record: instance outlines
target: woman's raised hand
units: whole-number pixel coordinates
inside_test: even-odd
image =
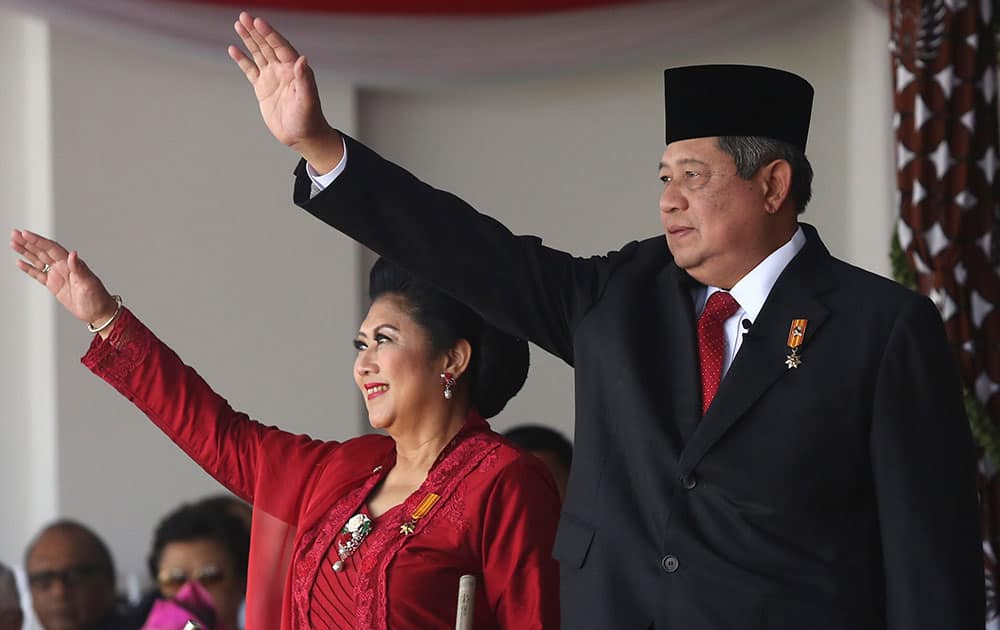
[[[300,55],[288,41],[265,21],[242,11],[234,27],[252,59],[236,46],[228,46],[229,56],[237,63],[254,89],[265,124],[273,135],[281,142],[299,153],[320,172],[327,172],[337,165],[342,155],[342,141],[338,132],[330,127],[323,115],[314,75],[304,56]]]
[[[117,303],[100,280],[79,257],[76,251],[68,251],[55,241],[25,230],[12,230],[10,245],[22,258],[16,261],[17,267],[46,287],[69,312],[84,323],[101,323],[112,317],[117,309]]]

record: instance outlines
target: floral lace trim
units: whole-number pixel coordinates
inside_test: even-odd
[[[451,520],[449,526],[469,527],[460,514],[444,507],[455,501],[464,505],[463,491],[457,490],[467,474],[487,458],[495,461],[499,441],[489,429],[489,424],[473,411],[461,430],[441,453],[421,487],[402,504],[401,509],[383,516],[368,540],[369,549],[358,568],[358,579],[355,586],[357,628],[382,629],[387,628],[387,570],[395,556],[406,543],[431,523],[439,520],[438,513]],[[388,472],[389,466],[384,466],[377,474],[373,474],[361,485],[335,504],[320,524],[303,534],[296,553],[293,595],[292,627],[307,627],[309,598],[320,567],[327,555],[335,537],[349,517],[356,513],[372,490]],[[399,528],[430,491],[442,497],[426,516],[417,522],[414,532],[408,536],[399,534]]]
[[[481,430],[488,425],[477,414],[446,448],[421,487],[408,498],[394,520],[378,530],[370,544],[370,551],[366,558],[356,586],[358,597],[356,624],[359,628],[386,628],[388,612],[387,571],[395,556],[412,538],[447,514],[441,508],[455,500],[464,503],[463,479],[500,445],[494,434]],[[437,493],[441,498],[424,518],[418,521],[412,534],[406,536],[399,534],[399,528],[429,492]],[[459,518],[448,526],[458,526],[464,519]],[[374,577],[376,585],[371,584]]]
[[[99,335],[95,335],[86,354],[82,357],[81,362],[92,371],[98,374],[118,390],[128,389],[127,381],[132,372],[147,358],[153,343],[153,333],[140,322],[129,309],[124,307],[107,339],[102,339]]]
[[[292,628],[308,628],[309,616],[309,600],[320,566],[327,556],[330,545],[348,519],[355,514],[371,491],[384,477],[389,468],[383,464],[360,486],[346,495],[342,500],[336,502],[319,525],[303,533],[293,560],[294,568]]]
[[[446,522],[449,529],[454,530],[460,533],[464,533],[471,527],[471,523],[464,517],[465,511],[464,492],[456,492],[448,502],[440,507],[443,519]],[[476,472],[486,472],[494,467],[499,458],[498,449],[489,449],[489,451],[479,464]]]

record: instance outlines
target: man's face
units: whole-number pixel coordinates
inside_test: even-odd
[[[27,558],[27,570],[34,610],[44,630],[91,630],[99,620],[110,612],[114,605],[114,580],[102,565],[99,552],[88,537],[77,531],[56,528],[48,531],[41,536]]]
[[[659,175],[665,186],[659,202],[662,223],[668,245],[676,264],[701,283],[727,289],[751,270],[773,250],[773,236],[768,233],[773,223],[765,209],[763,185],[756,176],[747,181],[738,176],[733,158],[718,147],[718,139],[713,137],[676,141],[667,146],[661,161]]]

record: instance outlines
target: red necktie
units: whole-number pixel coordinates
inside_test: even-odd
[[[707,411],[720,385],[726,342],[723,325],[740,307],[736,300],[726,291],[717,291],[710,296],[699,319],[697,328],[702,389],[703,416]]]

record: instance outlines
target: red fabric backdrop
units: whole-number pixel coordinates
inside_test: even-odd
[[[60,23],[135,33],[150,38],[151,44],[201,50],[203,54],[217,57],[226,44],[237,42],[231,25],[243,7],[264,17],[290,39],[324,75],[362,87],[420,87],[486,80],[520,80],[638,64],[654,68],[668,66],[683,51],[704,47],[707,33],[713,41],[737,40],[762,31],[780,33],[784,24],[795,24],[823,9],[828,0],[313,0],[0,0],[0,7],[9,6]]]
[[[241,7],[251,6],[255,9],[269,9],[356,14],[442,15],[454,15],[459,16],[533,14],[592,8],[600,6],[611,6],[637,3],[642,0],[423,0],[417,3],[410,0],[268,0],[249,3],[238,0],[185,0],[191,4],[214,5]]]

